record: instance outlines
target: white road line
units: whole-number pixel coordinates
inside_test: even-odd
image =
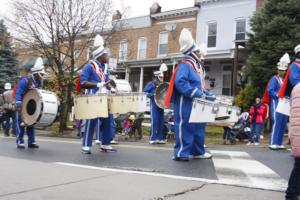
[[[59,162],[55,162],[54,164],[72,167],[82,168],[85,169],[96,170],[114,172],[120,173],[133,174],[145,175],[150,176],[166,178],[174,179],[178,180],[193,181],[208,183],[213,184],[218,184],[235,186],[239,186],[250,188],[268,190],[277,191],[281,191],[279,192],[285,191],[285,187],[269,187],[265,185],[261,185],[259,186],[251,184],[242,184],[239,182],[232,181],[228,181],[228,180],[223,178],[218,180],[208,179],[199,178],[182,176],[171,175],[158,173],[149,172],[145,172],[129,170],[117,169],[114,168],[98,167],[86,165],[83,165],[71,163]]]
[[[242,186],[251,187],[255,187],[269,190],[284,191],[287,186],[287,181],[279,176],[278,174],[268,167],[260,162],[253,159],[249,154],[245,152],[229,151],[211,151],[214,156],[213,161],[219,181],[224,182],[228,184],[236,184]]]

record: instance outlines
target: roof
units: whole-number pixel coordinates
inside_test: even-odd
[[[188,7],[190,8],[185,8],[173,10],[163,12],[150,15],[152,16],[150,17],[158,20],[163,19],[167,19],[176,17],[187,16],[193,16],[197,14],[199,9],[197,8],[199,7]]]

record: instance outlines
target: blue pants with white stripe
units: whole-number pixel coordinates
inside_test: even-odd
[[[191,155],[197,156],[205,154],[204,141],[205,143],[205,131],[206,123],[189,123],[189,120],[192,108],[192,100],[188,98],[182,96],[178,96],[178,97],[174,103],[174,122],[175,138],[176,140],[174,148],[174,157],[183,158],[187,158]]]
[[[98,126],[97,130],[96,128],[97,133],[95,133],[101,137],[102,146],[103,145],[109,145],[111,140],[111,118],[109,117],[107,118],[98,118],[94,119],[86,120],[86,124],[84,133],[83,137],[83,141],[82,145],[85,147],[91,147],[92,145],[92,144],[94,133],[96,126]],[[100,134],[99,132],[100,130]]]
[[[270,145],[279,145],[279,146],[283,144],[283,140],[287,125],[288,118],[287,116],[280,113],[276,112],[276,108],[278,104],[278,100],[272,99],[271,102],[270,110],[271,114],[271,118],[272,126],[270,136]]]
[[[164,118],[164,110],[158,107],[154,101],[154,100],[151,99],[150,108],[151,106],[151,126],[150,137],[150,141],[161,140],[163,140],[163,136]]]
[[[16,143],[19,144],[24,144],[24,136],[25,130],[28,136],[28,144],[32,144],[35,143],[35,130],[33,126],[29,126],[27,127],[21,126],[22,121],[21,116],[21,114],[19,112],[15,112],[15,122],[14,126],[16,127]]]
[[[111,134],[110,138],[112,139],[110,140],[113,140],[115,136],[115,125],[114,121],[113,114],[109,114],[110,122]],[[96,139],[102,141],[102,136],[103,138],[102,134],[103,132],[101,131],[102,121],[99,119],[97,126],[96,135]]]

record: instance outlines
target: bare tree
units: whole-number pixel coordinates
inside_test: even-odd
[[[71,102],[74,85],[74,79],[80,67],[75,67],[78,60],[90,45],[96,33],[102,33],[106,30],[113,31],[114,29],[111,25],[111,12],[112,4],[111,0],[22,0],[16,2],[14,6],[16,10],[16,19],[9,19],[11,26],[15,33],[15,39],[30,48],[34,49],[47,57],[50,63],[49,65],[58,82],[59,90],[59,95],[61,99],[60,124],[59,132],[62,133],[66,126],[68,111],[68,104]]]

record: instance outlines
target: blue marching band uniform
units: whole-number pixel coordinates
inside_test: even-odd
[[[176,142],[174,148],[174,152],[173,159],[179,161],[188,161],[190,157],[194,158],[207,159],[212,158],[211,154],[205,152],[204,144],[205,138],[205,131],[206,123],[189,123],[189,119],[191,114],[193,99],[203,97],[204,94],[207,95],[209,100],[214,100],[212,96],[204,87],[204,70],[200,63],[200,55],[199,57],[200,48],[194,41],[191,34],[187,29],[183,29],[179,38],[180,50],[186,57],[184,61],[180,63],[173,74],[170,84],[169,90],[173,91],[167,94],[172,96],[174,107],[174,125]],[[166,101],[165,104],[167,106]]]
[[[283,84],[283,80],[286,72],[288,68],[288,64],[290,63],[289,55],[288,54],[284,54],[278,63],[277,66],[278,71],[278,75],[274,75],[270,80],[267,89],[270,99],[270,112],[272,127],[271,126],[270,139],[269,148],[273,150],[282,149],[284,149],[283,141],[287,126],[288,118],[289,117],[285,115],[276,111],[279,101],[279,92]]]
[[[36,144],[35,137],[35,131],[34,126],[26,126],[26,127],[23,125],[20,111],[22,106],[22,101],[24,96],[28,90],[36,88],[41,90],[42,86],[41,81],[43,74],[45,74],[42,58],[38,58],[35,64],[31,70],[32,74],[33,75],[29,76],[21,77],[16,88],[15,96],[16,102],[16,107],[18,111],[18,112],[15,113],[16,124],[15,124],[17,135],[16,141],[18,149],[19,148],[25,148],[24,141],[24,136],[26,130],[28,137],[28,147],[31,148],[38,148],[38,145]],[[41,78],[36,78],[39,77]]]
[[[283,79],[277,75],[276,75],[271,78],[268,88],[268,92],[270,97],[270,113],[272,125],[270,136],[270,148],[277,148],[282,146],[283,144],[283,138],[286,130],[288,118],[286,115],[276,112],[276,109],[279,101],[278,94],[279,91],[283,83]]]
[[[158,80],[154,80],[154,81],[149,82],[146,86],[144,90],[145,93],[147,93],[147,97],[150,98],[150,106],[151,122],[150,139],[149,143],[152,144],[164,144],[165,142],[163,139],[164,118],[164,109],[160,108],[156,103],[154,99],[154,95],[156,91],[156,88],[159,83],[158,84]],[[154,75],[159,76],[164,72],[157,71]]]
[[[104,43],[102,37],[98,34],[95,39],[94,45],[97,49],[93,53],[94,60],[84,66],[84,68],[80,77],[80,82],[83,88],[85,83],[89,82],[90,83],[94,83],[95,86],[86,88],[86,94],[106,93],[107,92],[105,84],[109,81],[109,75],[108,68],[106,63],[101,63],[99,59],[103,54],[108,54],[105,50],[103,45]],[[103,152],[115,152],[116,150],[109,145],[114,135],[114,130],[113,115],[111,114],[106,118],[100,118],[90,119],[86,120],[84,133],[82,143],[82,152],[86,154],[90,154],[91,150],[94,132],[96,127],[96,134],[97,140],[101,140],[101,144],[100,151]]]
[[[101,140],[102,146],[101,144],[101,149],[106,152],[106,146],[108,146],[109,145],[112,138],[113,132],[112,123],[113,119],[113,115],[111,114],[106,118],[99,118],[86,120],[85,128],[84,132],[82,146],[83,144],[83,150],[90,154],[90,149],[92,145],[93,137],[95,129],[96,127],[96,131],[97,139]],[[109,75],[106,69],[106,65],[103,63],[98,62],[100,61],[94,61],[92,66],[91,62],[85,66],[80,77],[80,81],[83,85],[86,81],[94,83],[105,82],[109,81]],[[88,95],[89,94],[96,94],[100,88],[96,86],[88,89],[86,89]],[[103,75],[102,77],[99,76],[96,71],[94,67],[99,67],[100,71],[102,71]]]

